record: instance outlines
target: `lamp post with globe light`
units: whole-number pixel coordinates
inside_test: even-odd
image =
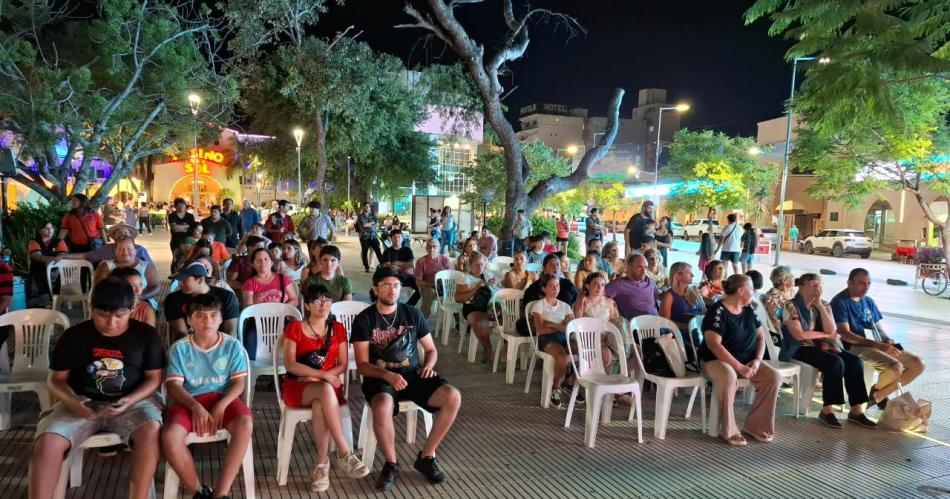
[[[194,146],[192,154],[193,186],[193,203],[196,217],[198,215],[199,205],[199,193],[198,170],[199,155],[198,148],[198,113],[201,102],[201,97],[195,93],[188,94],[188,103],[195,122],[194,137]]]
[[[660,155],[660,144],[662,125],[662,116],[664,111],[669,111],[684,112],[690,109],[690,105],[684,103],[673,106],[659,108],[658,113],[657,134],[655,152],[654,177],[653,182],[652,197],[656,199],[657,195],[658,168]]]
[[[303,129],[299,127],[293,129],[293,135],[296,143],[297,163],[297,209],[300,210],[303,201],[302,194],[302,183],[301,160],[301,146],[304,133]]]

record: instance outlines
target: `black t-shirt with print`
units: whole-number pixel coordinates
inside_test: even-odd
[[[52,353],[51,369],[55,371],[69,371],[67,383],[77,395],[100,401],[115,401],[134,391],[144,380],[145,371],[161,369],[165,366],[165,356],[160,338],[153,327],[131,319],[126,333],[113,337],[107,337],[97,331],[92,320],[87,320],[65,331],[56,344]]]
[[[369,307],[355,317],[352,324],[351,342],[369,341],[369,362],[375,365],[381,360],[387,363],[385,367],[391,370],[415,369],[419,367],[417,348],[418,340],[430,334],[431,329],[423,314],[415,307],[400,303],[397,307],[395,316],[382,317],[376,306]]]
[[[184,319],[187,315],[187,306],[192,302],[192,297],[179,290],[167,295],[164,304],[164,310],[166,321],[171,321],[179,319]],[[240,312],[239,305],[235,293],[226,289],[216,286],[210,286],[209,293],[217,297],[222,303],[221,315],[223,320],[238,319]]]
[[[757,344],[756,331],[761,325],[752,307],[748,306],[744,307],[739,315],[734,315],[726,309],[722,302],[718,302],[711,306],[705,315],[702,324],[702,332],[711,331],[715,332],[721,336],[723,347],[739,361],[744,364],[749,362],[755,358]],[[704,340],[700,347],[699,357],[704,361],[716,360],[715,356]]]

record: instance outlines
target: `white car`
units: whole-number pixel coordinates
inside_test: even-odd
[[[692,221],[684,227],[683,239],[687,240],[694,239],[699,240],[703,232],[707,231],[710,223],[707,219],[697,219]],[[723,228],[717,220],[711,220],[712,232],[714,236],[721,236]]]
[[[864,231],[853,229],[827,229],[805,239],[802,249],[805,254],[812,254],[816,252],[827,252],[837,257],[847,254],[856,254],[865,259],[871,255],[872,247],[871,239],[865,235]]]

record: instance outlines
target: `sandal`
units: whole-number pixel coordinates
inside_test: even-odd
[[[763,436],[755,434],[746,430],[741,431],[750,437],[755,440],[762,443],[770,443],[774,440],[772,435],[765,435]]]
[[[726,443],[732,446],[738,446],[736,447],[746,446],[747,442],[741,434],[737,434],[732,436],[725,439]]]

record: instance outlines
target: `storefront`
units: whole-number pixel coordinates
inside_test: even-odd
[[[236,165],[236,143],[240,135],[231,130],[223,129],[219,140],[213,144],[189,151],[189,158],[176,158],[164,163],[152,165],[152,182],[148,189],[150,200],[158,202],[170,202],[179,197],[193,205],[196,182],[198,194],[197,205],[202,213],[207,212],[208,207],[222,202],[224,198],[233,198],[236,204],[240,203],[242,191],[241,179],[244,172],[240,165]]]

